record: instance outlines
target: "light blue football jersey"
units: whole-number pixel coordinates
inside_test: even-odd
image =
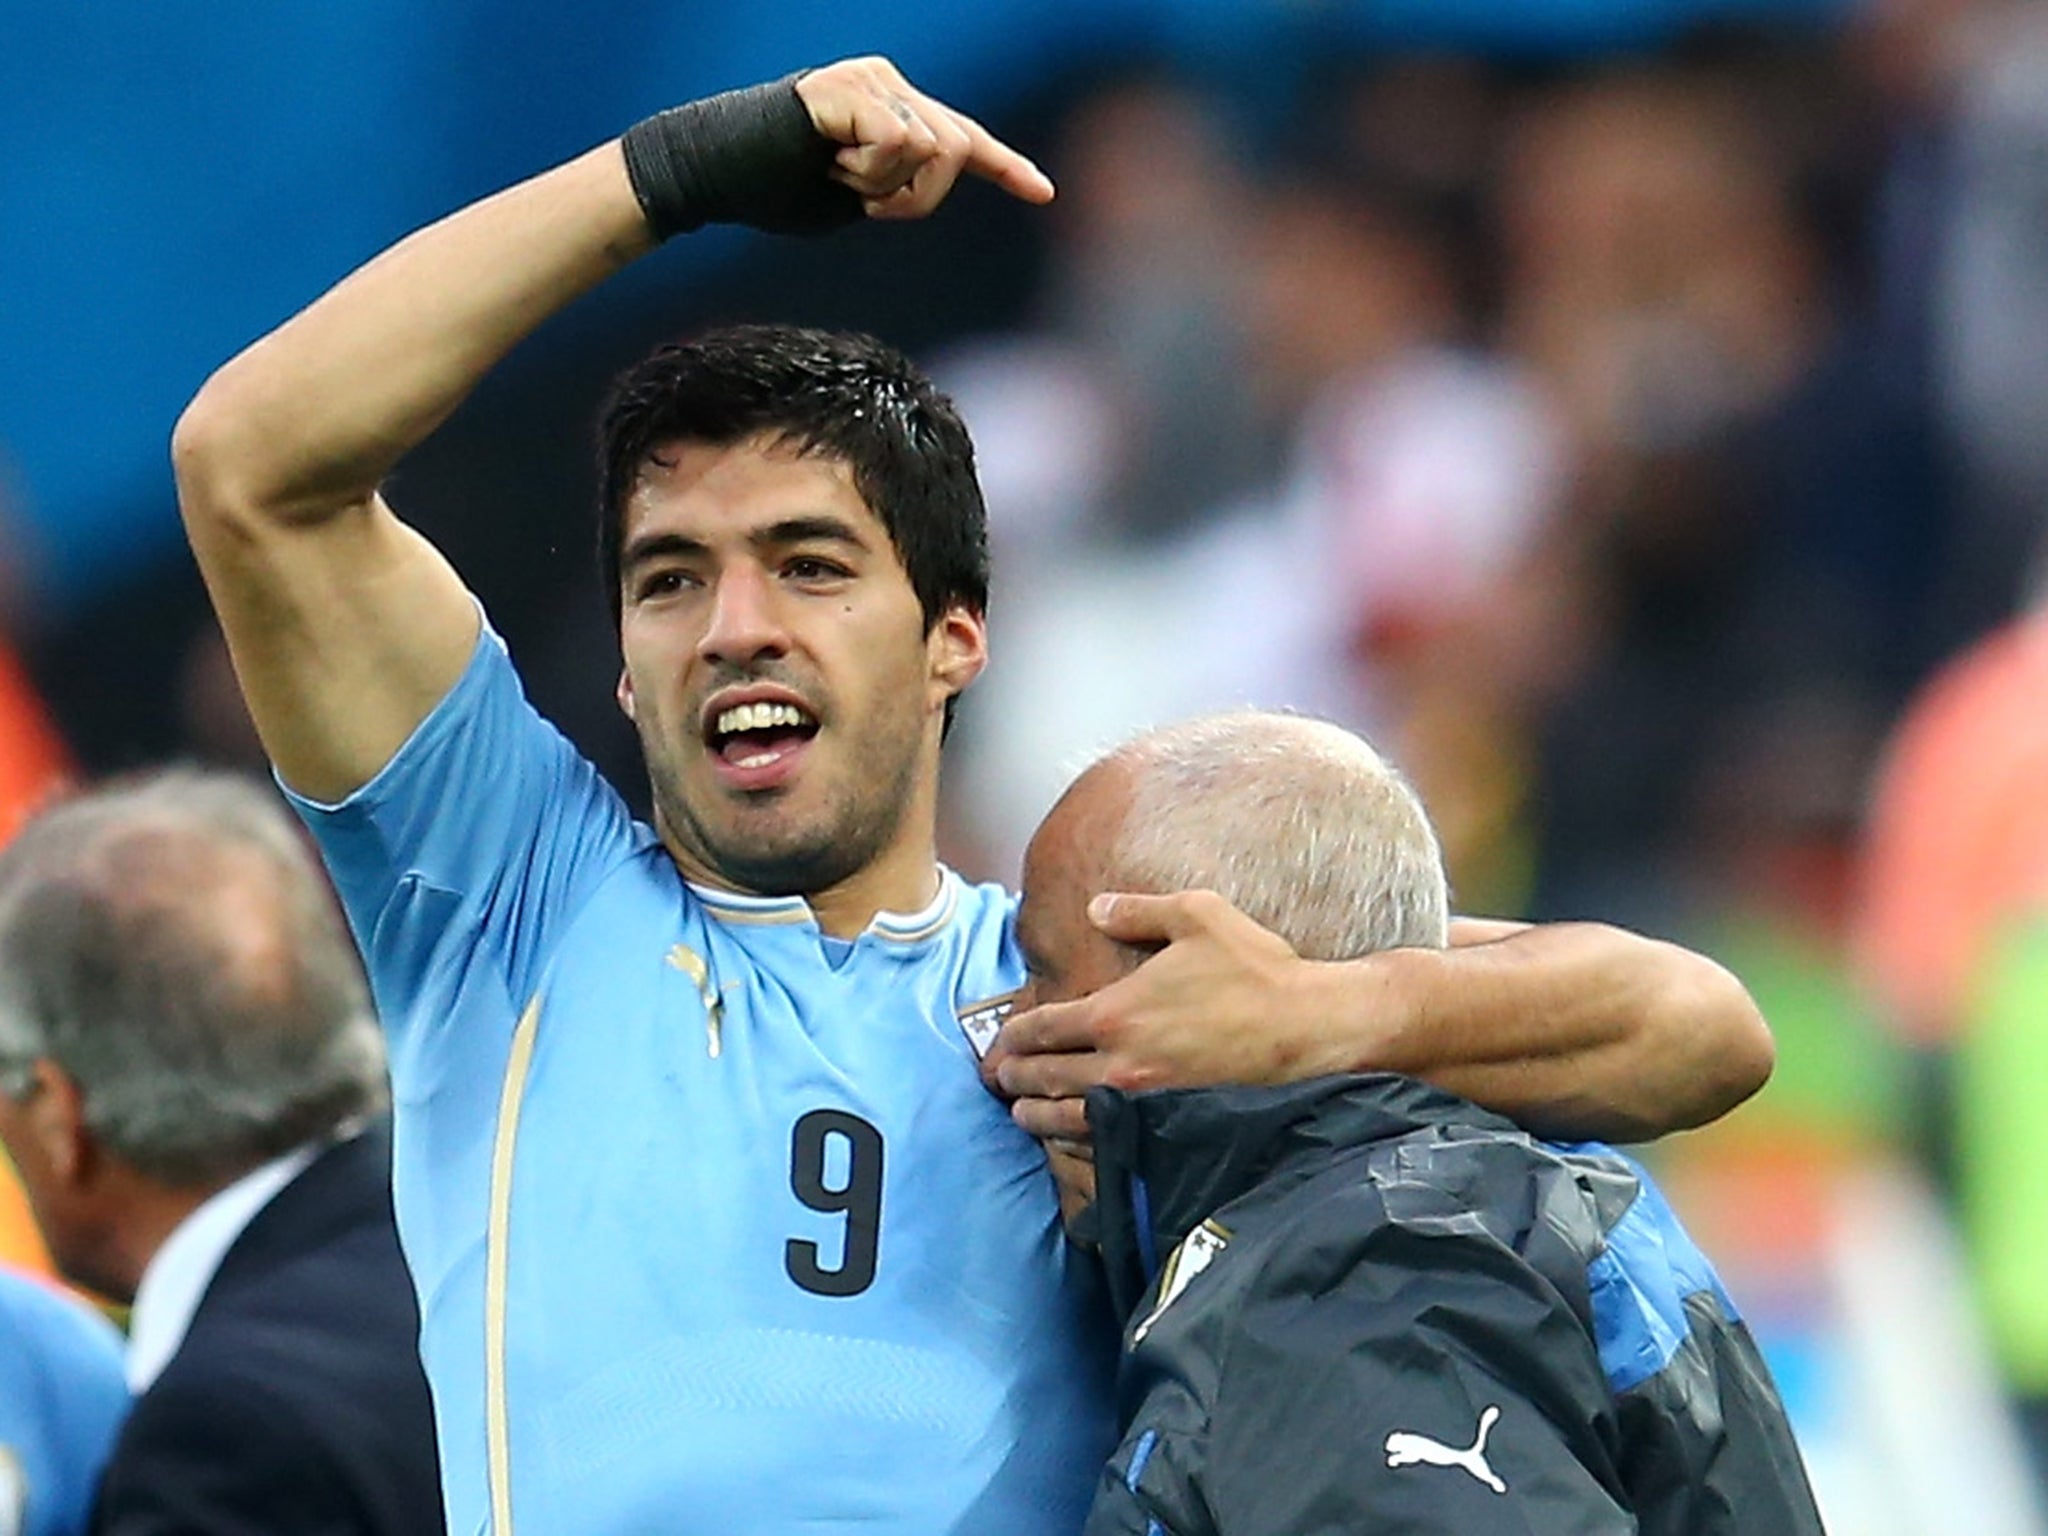
[[[321,845],[364,954],[392,1047],[398,1223],[423,1307],[422,1352],[435,1397],[451,1533],[653,1533],[1049,1536],[1079,1529],[1112,1435],[1115,1327],[1103,1311],[1091,1264],[1066,1248],[1043,1155],[980,1085],[967,1029],[984,1030],[1021,982],[1007,895],[946,874],[928,911],[880,917],[851,947],[827,944],[801,899],[746,898],[688,886],[656,838],[526,701],[501,643],[487,630],[465,675],[379,776],[340,806],[300,806]]]
[[[34,1536],[76,1536],[86,1530],[94,1492],[130,1403],[116,1330],[105,1319],[26,1275],[0,1268],[0,1532]]]

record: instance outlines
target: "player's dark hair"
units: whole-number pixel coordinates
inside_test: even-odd
[[[920,603],[927,632],[950,606],[985,613],[989,578],[986,514],[969,435],[954,405],[903,355],[872,337],[787,326],[749,325],[716,330],[690,341],[663,346],[616,378],[600,422],[600,560],[615,623],[622,612],[621,566],[624,508],[647,455],[664,442],[684,441],[724,446],[764,435],[847,464],[858,492],[886,529]]]

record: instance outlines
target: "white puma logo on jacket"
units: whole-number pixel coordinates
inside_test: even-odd
[[[1470,1448],[1457,1449],[1413,1432],[1397,1431],[1389,1435],[1385,1444],[1388,1467],[1395,1468],[1421,1464],[1460,1467],[1498,1494],[1507,1493],[1507,1485],[1493,1470],[1485,1458],[1484,1449],[1489,1433],[1501,1415],[1500,1407],[1489,1405],[1482,1411],[1475,1440]]]

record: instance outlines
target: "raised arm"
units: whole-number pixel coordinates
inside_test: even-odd
[[[423,537],[397,520],[377,489],[401,456],[435,429],[514,345],[540,323],[670,234],[713,219],[781,228],[819,228],[845,217],[918,218],[942,201],[964,169],[1034,202],[1052,195],[1039,171],[970,120],[913,90],[887,61],[863,58],[661,115],[627,135],[442,220],[395,245],[215,373],[184,413],[172,440],[181,509],[259,732],[285,780],[313,798],[337,799],[373,777],[459,676],[477,636],[476,608],[454,571]]]
[[[1603,925],[1461,922],[1447,951],[1401,949],[1342,964],[1312,964],[1211,892],[1101,898],[1090,914],[1111,937],[1161,951],[1127,977],[1085,999],[1043,1007],[1010,1020],[989,1057],[990,1072],[1003,1091],[1019,1098],[1018,1120],[1037,1134],[1072,1141],[1086,1138],[1079,1095],[1099,1082],[1126,1089],[1232,1082],[1278,1082],[1344,1071],[1383,1070],[1417,1075],[1511,1116],[1540,1134],[1565,1138],[1645,1139],[1712,1120],[1755,1092],[1768,1076],[1774,1054],[1767,1027],[1739,980],[1703,955]]]

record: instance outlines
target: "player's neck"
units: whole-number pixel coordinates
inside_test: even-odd
[[[836,939],[857,939],[881,912],[912,914],[922,911],[938,895],[937,832],[937,777],[935,760],[927,771],[918,775],[891,838],[870,861],[836,886],[808,894],[808,900],[822,932]]]
[[[880,912],[915,914],[927,907],[938,895],[940,879],[935,832],[929,817],[906,817],[905,829],[871,861],[835,885],[802,894],[822,932],[834,938],[854,939],[866,930]],[[778,894],[754,889],[714,869],[663,827],[660,831],[665,846],[687,880],[704,887],[747,895]]]
[[[940,878],[934,846],[927,840],[921,848],[891,850],[834,888],[812,894],[807,898],[819,928],[830,937],[853,940],[866,930],[880,912],[911,914],[924,910],[937,896]]]

